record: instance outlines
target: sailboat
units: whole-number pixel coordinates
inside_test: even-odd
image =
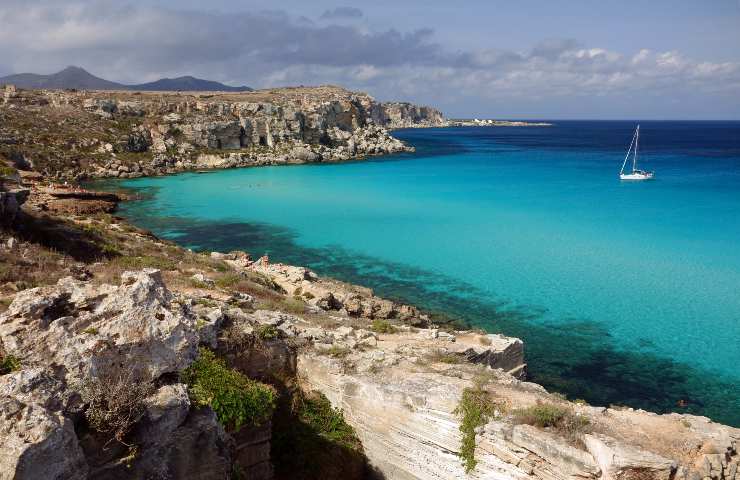
[[[622,166],[619,176],[621,180],[649,180],[654,178],[654,172],[645,171],[637,169],[637,163],[639,139],[639,132],[640,126],[638,124],[629,147]],[[631,172],[625,173],[625,168],[631,153],[632,153],[632,168]]]

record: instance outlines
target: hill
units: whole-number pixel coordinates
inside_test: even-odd
[[[127,90],[150,91],[217,91],[230,92],[253,91],[249,86],[232,87],[215,81],[199,79],[191,76],[186,76],[174,78],[165,78],[152,82],[130,85],[114,82],[100,78],[79,67],[70,66],[54,74],[44,75],[32,73],[25,73],[12,75],[0,78],[0,84],[11,84],[21,88],[38,89],[67,89],[90,90]]]

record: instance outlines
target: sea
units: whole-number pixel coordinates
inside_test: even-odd
[[[637,121],[553,121],[544,127],[468,127],[396,130],[393,135],[416,147],[416,152],[371,158],[358,162],[248,168],[119,181],[116,186],[130,191],[137,199],[121,205],[119,214],[158,235],[195,250],[245,250],[257,256],[267,253],[272,261],[308,266],[318,273],[371,287],[378,295],[414,304],[435,317],[523,339],[530,380],[567,396],[594,404],[626,406],[654,411],[692,413],[740,427],[740,122],[641,121],[638,167],[655,171],[654,181],[624,182],[617,177]]]

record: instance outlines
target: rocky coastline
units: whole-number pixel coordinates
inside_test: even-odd
[[[447,123],[439,111],[402,102],[382,103],[363,93],[352,92],[336,87],[290,88],[238,93],[199,93],[103,92],[17,89],[7,85],[4,90],[0,127],[0,154],[58,180],[81,180],[95,178],[132,178],[203,169],[345,161],[376,155],[414,151],[411,147],[392,137],[388,130],[398,128],[443,126]],[[35,135],[42,132],[46,135],[41,145]]]
[[[119,196],[48,184],[51,180],[156,175],[191,169],[243,166],[221,161],[265,145],[241,144],[249,119],[253,141],[270,131],[269,158],[280,148],[289,148],[285,163],[296,161],[295,147],[322,154],[335,151],[371,134],[387,143],[383,128],[440,121],[429,111],[397,103],[381,107],[363,96],[330,87],[324,90],[289,89],[260,93],[283,113],[240,117],[232,112],[264,100],[225,102],[208,97],[200,107],[156,95],[134,107],[146,111],[134,120],[120,113],[138,95],[123,92],[113,108],[94,92],[14,92],[0,109],[0,114],[14,122],[0,127],[3,162],[21,173],[6,171],[0,240],[0,479],[86,479],[163,478],[253,479],[312,478],[618,480],[740,480],[740,430],[691,415],[661,415],[619,406],[600,407],[565,398],[526,381],[525,345],[519,339],[477,331],[458,331],[439,326],[417,308],[377,297],[370,289],[319,276],[306,268],[272,263],[244,252],[191,252],[113,217]],[[193,144],[188,162],[154,167],[146,163],[163,128],[166,158]],[[286,121],[287,105],[303,105],[297,124],[278,131],[275,124]],[[73,122],[55,130],[38,118],[54,120],[61,111]],[[48,150],[30,148],[29,139],[48,140]],[[384,153],[367,139],[360,152]],[[218,153],[207,145],[220,139]],[[61,138],[75,146],[63,151]]]
[[[449,126],[460,127],[480,126],[487,127],[544,127],[552,126],[552,123],[542,122],[516,121],[503,120],[485,119],[479,119],[451,119],[447,121]]]

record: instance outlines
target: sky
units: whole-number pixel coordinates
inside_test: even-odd
[[[25,72],[52,73],[73,64],[109,80],[134,83],[184,75],[261,88],[278,86],[333,84],[367,92],[380,100],[400,100],[435,106],[452,118],[740,119],[740,0],[507,0],[376,0],[369,2],[314,0],[259,1],[235,0],[0,0],[0,75]]]

